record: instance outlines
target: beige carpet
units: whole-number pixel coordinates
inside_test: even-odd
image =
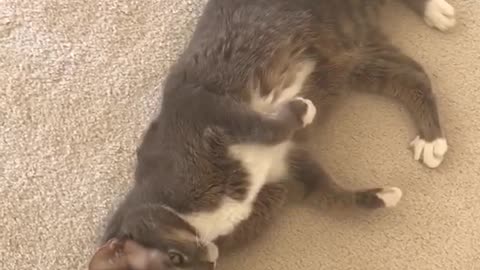
[[[0,0],[0,269],[85,269],[104,219],[112,205],[131,183],[135,146],[154,112],[160,96],[158,89],[169,65],[187,41],[204,0],[113,0],[109,1],[59,0]],[[411,121],[402,107],[384,99],[360,96],[348,101],[320,133],[317,147],[325,166],[344,184],[354,187],[367,187],[386,184],[400,186],[405,192],[405,198],[396,209],[368,213],[339,210],[323,205],[319,207],[301,206],[290,208],[266,237],[248,249],[222,261],[219,269],[303,269],[308,270],[329,269],[417,269],[480,269],[480,2],[476,0],[455,0],[460,24],[448,35],[427,28],[422,21],[400,5],[392,4],[387,8],[386,27],[399,45],[425,65],[433,79],[451,149],[443,165],[436,170],[429,170],[413,160],[407,144],[415,135]]]

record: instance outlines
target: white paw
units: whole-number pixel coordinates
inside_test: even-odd
[[[447,142],[445,138],[438,138],[431,142],[427,142],[423,139],[418,136],[411,142],[411,147],[413,147],[414,155],[414,160],[420,160],[421,158],[424,164],[431,168],[436,168],[442,163],[444,156],[448,150],[448,146]]]
[[[385,187],[387,188],[383,188],[381,192],[376,193],[377,197],[381,199],[384,203],[387,208],[396,206],[399,202],[401,199],[403,194],[401,190],[402,189],[400,189],[396,187]]]
[[[211,242],[206,245],[207,251],[207,256],[209,261],[212,262],[216,263],[216,262],[218,259],[219,255],[219,251],[217,245]]]
[[[455,9],[445,0],[430,0],[426,3],[424,17],[425,21],[429,26],[434,27],[442,31],[445,31],[451,28],[456,24],[455,13]]]
[[[316,108],[311,100],[299,97],[295,98],[298,100],[300,100],[306,104],[307,105],[307,109],[305,113],[302,118],[303,125],[304,127],[312,123],[315,117],[316,113]]]

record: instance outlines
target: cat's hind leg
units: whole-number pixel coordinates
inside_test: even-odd
[[[228,235],[220,237],[216,242],[222,252],[229,251],[242,247],[261,236],[266,228],[272,224],[272,222],[276,217],[284,206],[287,196],[287,190],[283,183],[270,183],[262,187],[253,205],[252,212],[250,216],[239,224],[235,229],[234,232]]]
[[[328,195],[336,201],[343,204],[357,206],[370,209],[385,208],[393,207],[397,205],[403,196],[401,189],[394,187],[384,187],[359,190],[349,190],[337,184],[334,180],[306,150],[298,148],[290,152],[289,161],[290,166],[289,173],[293,180],[301,182],[305,186],[306,196],[315,191],[319,191]]]
[[[429,77],[418,63],[395,48],[388,45],[380,45],[367,49],[362,55],[357,63],[353,68],[349,76],[350,87],[355,90],[380,94],[389,97],[395,98],[405,105],[412,115],[419,132],[418,136],[413,140],[412,145],[414,152],[414,158],[417,160],[422,160],[424,164],[431,168],[438,167],[442,162],[448,148],[447,142],[443,134],[439,118],[437,106]]]
[[[456,22],[455,15],[455,9],[445,0],[401,0],[408,6],[423,17],[426,23],[430,26],[438,29],[442,31],[445,31],[455,26]]]

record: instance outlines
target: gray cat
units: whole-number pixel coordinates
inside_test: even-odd
[[[160,114],[149,127],[138,150],[135,184],[108,224],[103,244],[90,261],[90,270],[213,269],[220,253],[249,242],[263,232],[282,206],[287,192],[284,180],[294,180],[303,183],[308,191],[321,190],[353,205],[372,209],[396,206],[402,195],[400,188],[388,187],[350,191],[339,186],[295,139],[297,134],[311,123],[324,100],[353,91],[376,93],[397,99],[407,107],[415,121],[419,134],[413,142],[414,158],[431,167],[439,166],[447,150],[447,144],[443,135],[429,78],[419,64],[396,48],[382,32],[378,22],[378,12],[384,1],[378,0],[210,0],[187,48],[171,69],[164,87],[164,96]],[[402,0],[412,9],[423,16],[428,24],[445,31],[455,25],[454,10],[445,0]]]

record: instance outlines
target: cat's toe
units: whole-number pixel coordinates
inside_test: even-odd
[[[396,206],[400,201],[403,195],[403,193],[400,188],[394,187],[386,187],[381,189],[381,191],[377,192],[376,195],[383,203],[385,208],[386,206],[387,208]]]
[[[426,3],[424,17],[426,23],[430,26],[438,29],[442,31],[446,31],[456,25],[455,13],[455,9],[445,0],[430,0]]]
[[[418,136],[411,142],[411,147],[413,148],[414,160],[422,160],[425,165],[431,168],[436,168],[441,164],[448,149],[447,139],[443,138],[439,138],[432,141],[428,142]]]
[[[306,108],[305,112],[302,117],[302,122],[303,126],[306,126],[312,123],[315,117],[317,111],[315,106],[311,100],[299,97],[297,97],[296,100],[299,100],[306,104],[307,107]]]

